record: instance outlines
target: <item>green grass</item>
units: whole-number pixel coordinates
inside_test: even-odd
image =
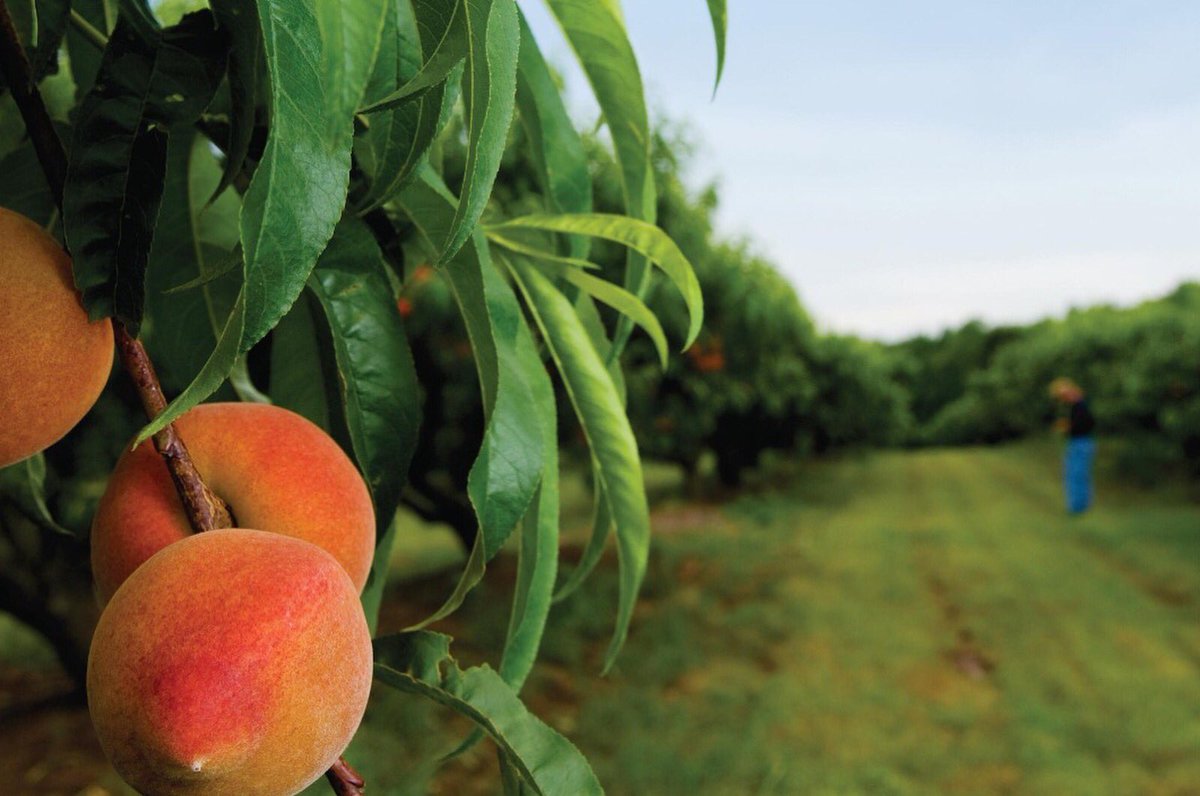
[[[1068,518],[1061,509],[1056,448],[1033,444],[1006,448],[885,453],[800,468],[725,505],[659,504],[650,573],[628,646],[613,676],[596,677],[615,601],[615,570],[611,565],[552,615],[541,662],[525,694],[529,704],[583,748],[612,794],[979,793],[1063,794],[1195,793],[1200,773],[1200,509],[1178,490],[1138,491],[1102,482],[1097,508],[1086,517]],[[452,625],[464,658],[472,661],[503,638],[505,583],[485,587]],[[431,781],[442,793],[491,793],[496,788],[488,750],[482,748]],[[415,736],[428,745],[436,718],[414,706],[403,719],[422,723]],[[376,738],[392,711],[375,711],[364,738]],[[426,792],[432,775],[424,771],[410,792]]]

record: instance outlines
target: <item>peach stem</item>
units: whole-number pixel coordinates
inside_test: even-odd
[[[0,0],[0,71],[22,116],[40,164],[56,204],[61,212],[68,163],[66,153],[32,75],[28,59],[16,31],[6,0]],[[228,507],[203,481],[190,456],[184,443],[171,424],[154,436],[155,447],[167,464],[191,525],[196,532],[231,526],[232,520]],[[152,420],[165,409],[166,401],[152,363],[143,345],[130,336],[119,321],[114,321],[114,329],[117,349],[123,364],[133,380],[147,416]],[[363,778],[340,757],[326,775],[334,791],[341,796],[363,794]]]

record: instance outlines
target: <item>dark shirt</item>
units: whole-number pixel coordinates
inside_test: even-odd
[[[1083,437],[1091,435],[1095,427],[1095,420],[1087,404],[1086,398],[1071,404],[1069,419],[1069,428],[1068,433],[1071,438]]]

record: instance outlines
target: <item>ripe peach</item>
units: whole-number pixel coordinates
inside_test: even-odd
[[[354,464],[324,431],[298,414],[271,405],[243,403],[200,404],[175,423],[202,477],[212,490],[228,502],[236,524],[301,538],[321,546],[343,565],[358,590],[365,585],[374,552],[375,520],[370,495]],[[100,602],[105,603],[132,572],[160,549],[193,534],[168,471],[152,445],[144,444],[122,456],[112,474],[93,521],[91,539],[92,566]]]
[[[0,207],[0,317],[5,321],[5,332],[0,338],[0,468],[18,462],[50,446],[74,427],[94,404],[109,377],[113,356],[113,329],[108,319],[90,323],[73,284],[70,258],[58,243],[37,224],[17,213]]]
[[[278,534],[244,529],[225,529],[196,534],[156,553],[119,588],[101,616],[90,649],[87,678],[89,708],[100,744],[119,774],[142,793],[169,796],[173,794],[296,794],[327,770],[349,743],[364,714],[372,677],[372,648],[366,620],[353,584],[339,563],[315,544]]]

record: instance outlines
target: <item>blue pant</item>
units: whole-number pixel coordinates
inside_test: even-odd
[[[1092,498],[1091,471],[1095,452],[1095,440],[1089,436],[1068,438],[1064,460],[1064,482],[1067,510],[1073,514],[1081,513],[1091,506]]]

